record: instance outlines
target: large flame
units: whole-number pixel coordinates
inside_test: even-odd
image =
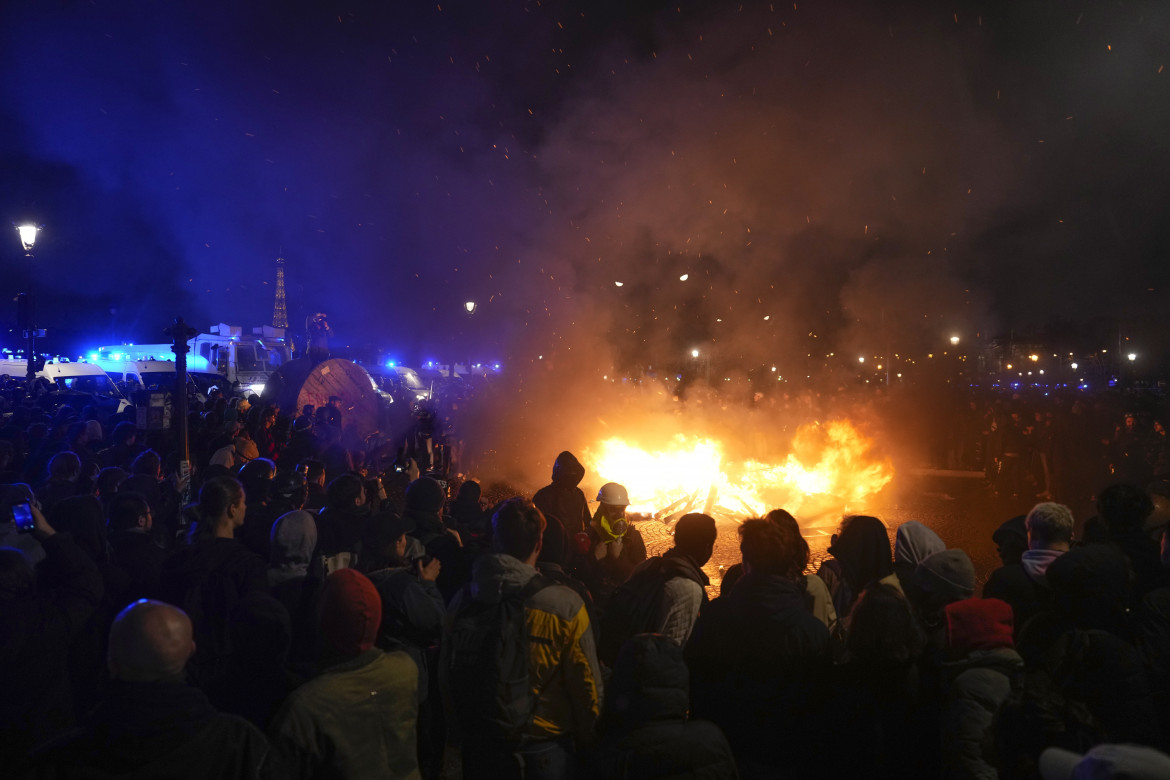
[[[669,521],[685,513],[700,511],[724,520],[763,515],[772,508],[784,508],[806,521],[835,521],[841,514],[858,510],[894,478],[890,460],[871,455],[872,443],[847,420],[834,420],[825,424],[811,423],[798,428],[790,451],[781,462],[772,463],[751,459],[736,461],[726,456],[721,441],[678,433],[661,446],[645,450],[615,437],[583,450],[585,461],[602,480],[620,482],[629,489],[632,511]]]

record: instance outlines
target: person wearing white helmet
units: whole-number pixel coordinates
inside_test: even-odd
[[[611,482],[603,485],[597,495],[598,507],[590,523],[591,530],[597,541],[593,551],[595,558],[600,562],[606,586],[615,587],[625,581],[636,566],[646,559],[645,545],[641,535],[626,519],[626,510],[630,503],[627,489],[619,483]]]

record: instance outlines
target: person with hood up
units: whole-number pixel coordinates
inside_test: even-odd
[[[271,530],[270,555],[267,578],[271,595],[284,606],[288,613],[291,625],[290,665],[299,671],[310,668],[315,661],[317,653],[315,609],[318,595],[324,579],[323,569],[310,569],[318,538],[316,521],[310,511],[294,510],[279,517]]]
[[[1072,540],[1074,521],[1071,510],[1066,506],[1052,502],[1044,502],[1035,505],[1024,518],[1024,526],[1027,536],[1027,549],[1023,551],[1018,563],[1006,564],[992,572],[982,591],[985,598],[998,598],[1012,605],[1016,637],[1031,618],[1050,603],[1051,597],[1045,573],[1054,560],[1069,551]]]
[[[976,580],[974,566],[966,552],[958,549],[940,551],[927,556],[915,570],[915,590],[918,595],[917,614],[928,638],[928,652],[936,657],[942,653],[945,647],[945,607],[952,603],[970,598],[974,595]]]
[[[990,739],[990,730],[997,711],[1012,690],[1012,679],[1023,666],[1023,660],[1013,647],[1011,606],[997,599],[968,598],[948,604],[944,610],[947,661],[943,662],[944,690],[943,718],[940,725],[943,778],[997,778],[997,769],[985,759],[983,747]]]
[[[934,531],[917,521],[907,521],[898,527],[895,537],[894,552],[894,571],[897,576],[901,589],[909,599],[914,600],[914,576],[917,565],[929,555],[946,549],[946,545]]]
[[[689,718],[689,673],[679,646],[662,635],[638,634],[624,645],[611,676],[598,728],[600,739],[592,764],[594,776],[622,780],[699,777],[715,780],[735,780],[738,776],[735,761],[726,738],[714,723]]]
[[[323,645],[321,673],[292,693],[275,717],[269,730],[274,744],[285,758],[291,778],[343,777],[352,780],[395,778],[420,779],[417,755],[418,669],[406,652],[384,652],[374,645],[382,619],[382,601],[370,580],[355,569],[346,568],[332,573],[326,580],[322,593],[319,629]]]
[[[563,451],[555,459],[552,470],[552,480],[550,484],[538,490],[533,497],[533,502],[545,516],[553,515],[560,519],[568,536],[571,540],[578,534],[586,531],[590,522],[590,515],[586,498],[582,490],[578,486],[585,474],[585,468],[571,452]]]

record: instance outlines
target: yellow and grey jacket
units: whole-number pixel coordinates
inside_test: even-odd
[[[532,595],[525,604],[530,641],[530,681],[539,696],[528,736],[542,740],[571,734],[579,744],[588,743],[592,738],[600,707],[602,688],[599,662],[587,612],[581,597],[565,586],[551,584]],[[538,571],[534,568],[507,554],[485,554],[475,560],[470,597],[483,601],[497,601],[501,593],[521,590]],[[448,607],[448,620],[458,613],[461,600],[467,591],[460,591]],[[457,708],[460,692],[449,691],[449,700]]]

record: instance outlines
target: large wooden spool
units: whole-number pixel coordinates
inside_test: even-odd
[[[371,378],[364,368],[348,360],[335,358],[313,365],[309,358],[299,358],[284,363],[267,381],[262,398],[265,403],[278,403],[283,413],[296,417],[305,405],[310,404],[317,408],[326,406],[331,396],[338,396],[341,400],[343,433],[347,439],[357,442],[382,429],[385,419],[384,402],[375,389]]]

